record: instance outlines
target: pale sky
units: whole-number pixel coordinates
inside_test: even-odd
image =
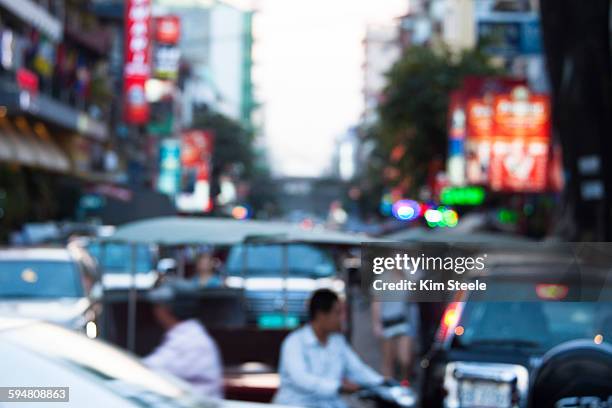
[[[316,176],[329,167],[335,138],[357,123],[363,107],[362,88],[363,39],[367,23],[391,23],[394,17],[404,14],[409,0],[259,0],[254,25],[254,79],[258,98],[264,105],[265,138],[272,169],[277,174],[297,176]]]

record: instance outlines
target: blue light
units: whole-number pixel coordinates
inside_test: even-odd
[[[420,204],[413,200],[409,200],[399,200],[393,204],[392,211],[393,216],[398,219],[404,221],[410,221],[415,219],[420,216],[421,210]]]

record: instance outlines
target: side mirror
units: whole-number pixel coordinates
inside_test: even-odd
[[[160,275],[164,275],[171,272],[176,272],[177,268],[177,263],[175,259],[169,258],[164,258],[159,260],[156,270]]]

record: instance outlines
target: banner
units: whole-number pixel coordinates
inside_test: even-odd
[[[149,109],[145,95],[145,83],[150,76],[151,32],[151,0],[126,0],[125,17],[125,55],[124,78],[124,103],[125,121],[130,124],[145,124],[149,117]]]
[[[210,193],[210,189],[212,170],[213,133],[201,130],[188,130],[183,132],[181,140],[181,191],[177,197],[176,205],[180,212],[195,213],[204,213],[212,210],[212,202]]]

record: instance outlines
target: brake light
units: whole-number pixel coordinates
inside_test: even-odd
[[[566,285],[552,284],[536,284],[536,293],[538,297],[543,300],[562,300],[567,296],[569,289]]]
[[[445,311],[441,320],[440,326],[436,337],[438,341],[442,342],[448,339],[448,336],[452,333],[459,322],[462,308],[462,302],[451,302],[447,307]]]

